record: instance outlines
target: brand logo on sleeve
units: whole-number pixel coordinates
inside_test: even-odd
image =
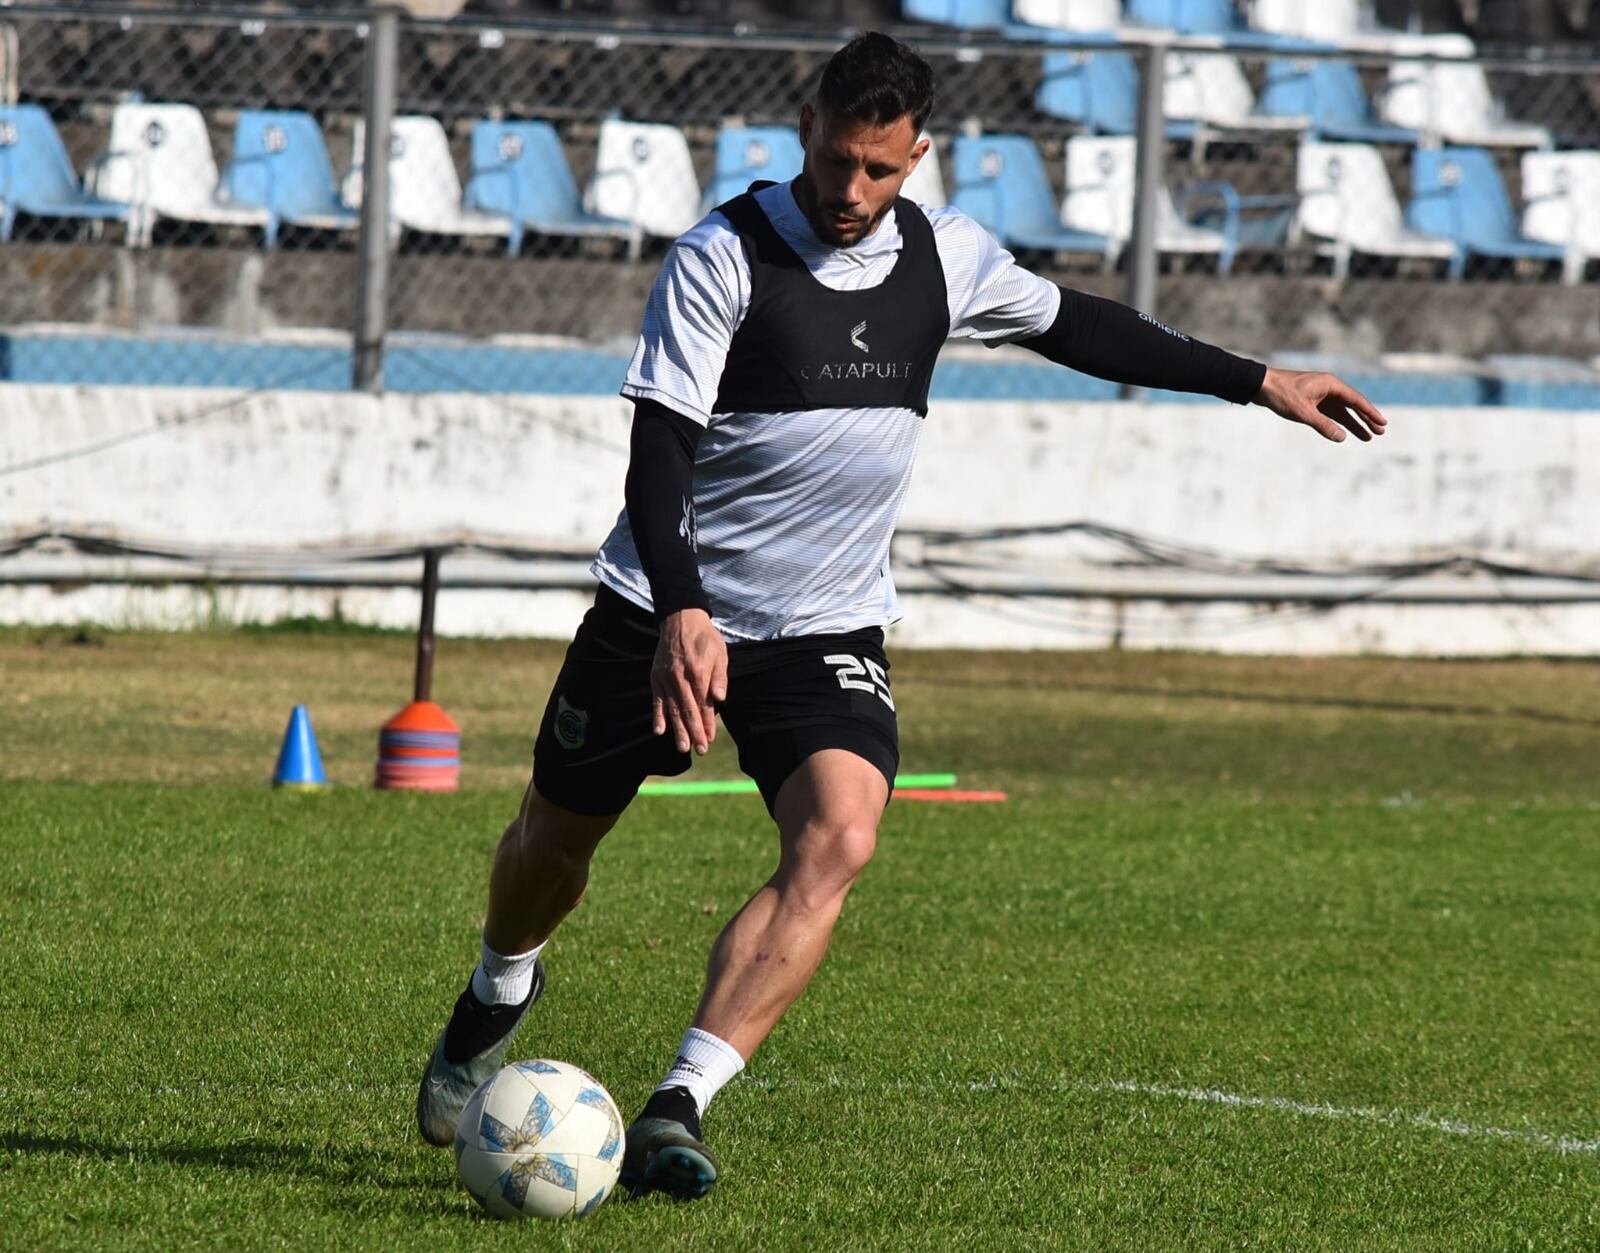
[[[697,522],[692,499],[688,497],[681,497],[682,508],[683,512],[678,531],[680,537],[685,541],[692,551],[698,551]]]

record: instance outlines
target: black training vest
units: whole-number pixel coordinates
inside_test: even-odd
[[[745,318],[732,338],[713,411],[771,413],[830,408],[907,408],[925,417],[933,364],[950,331],[946,285],[932,227],[918,206],[902,197],[895,201],[896,220],[903,242],[888,279],[872,288],[837,292],[819,282],[774,227],[752,193],[772,183],[756,181],[747,192],[717,207],[739,234],[750,268],[751,294]]]

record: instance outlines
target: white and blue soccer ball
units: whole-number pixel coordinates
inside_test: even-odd
[[[464,1107],[454,1142],[458,1176],[468,1191],[490,1214],[502,1218],[583,1218],[599,1206],[611,1192],[620,1174],[625,1135],[618,1107],[602,1085],[582,1069],[563,1062],[539,1059],[515,1062],[503,1068],[477,1088]]]

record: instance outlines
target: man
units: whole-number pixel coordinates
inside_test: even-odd
[[[1262,405],[1333,440],[1381,434],[1386,421],[1363,397],[1331,375],[1276,371],[1190,339],[1113,302],[1062,289],[1025,271],[973,221],[953,208],[927,212],[897,195],[929,144],[919,137],[932,105],[931,69],[910,48],[872,32],[836,52],[799,119],[805,169],[791,184],[760,184],[714,211],[673,245],[658,276],[622,392],[636,404],[623,512],[593,565],[601,586],[557,677],[537,739],[532,786],[495,852],[480,962],[433,1054],[418,1095],[418,1127],[429,1142],[448,1145],[469,1092],[502,1064],[511,1035],[544,986],[541,948],[584,892],[591,857],[648,774],[680,774],[714,740],[719,712],[779,829],[780,866],[715,941],[699,1010],[663,1080],[628,1131],[621,1182],[632,1191],[701,1197],[721,1171],[699,1125],[709,1101],[742,1067],[818,969],[847,892],[870,858],[898,763],[897,730],[882,628],[898,617],[887,555],[921,430],[934,358],[947,337],[1020,343],[1054,361],[1120,382],[1201,392]]]

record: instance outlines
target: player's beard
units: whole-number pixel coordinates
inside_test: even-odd
[[[835,211],[819,205],[817,211],[817,220],[812,221],[813,228],[821,239],[832,246],[840,248],[849,248],[857,245],[874,231],[892,206],[891,200],[872,217],[860,219],[859,223],[841,232],[834,224]]]

